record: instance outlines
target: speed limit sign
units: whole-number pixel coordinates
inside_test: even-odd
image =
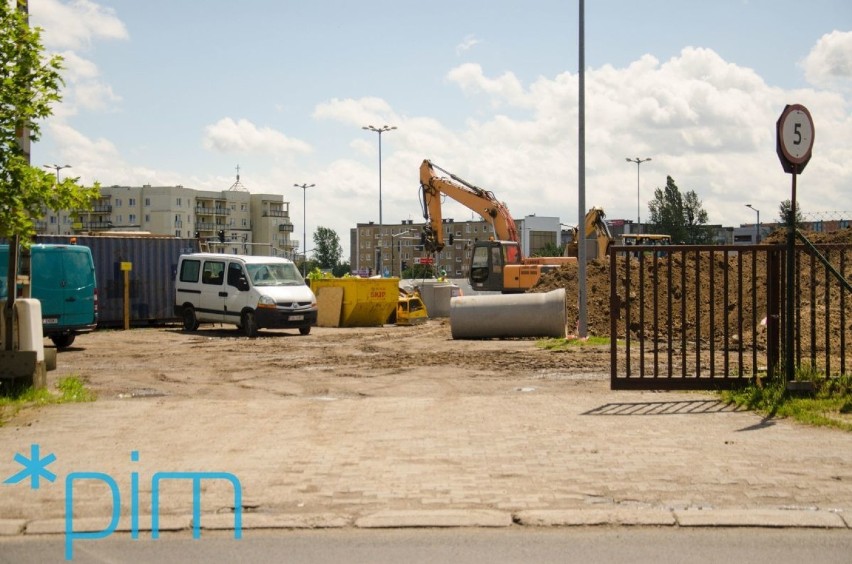
[[[797,174],[802,172],[811,157],[815,134],[813,121],[809,111],[801,104],[787,105],[777,121],[777,154],[786,173]]]

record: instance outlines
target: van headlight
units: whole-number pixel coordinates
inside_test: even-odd
[[[258,303],[258,307],[265,308],[275,308],[276,304],[274,300],[269,296],[264,295],[259,298]]]

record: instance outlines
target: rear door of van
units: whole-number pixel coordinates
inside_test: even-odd
[[[87,247],[64,246],[48,247],[33,246],[31,255],[32,295],[41,301],[43,324],[46,330],[91,326],[96,323],[96,287],[94,267],[91,254]]]

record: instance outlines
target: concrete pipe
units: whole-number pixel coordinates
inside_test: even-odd
[[[535,293],[500,295],[476,295],[455,297],[451,299],[450,318],[452,337],[456,339],[533,337],[547,337],[564,338],[566,334],[566,294],[564,288],[545,293]]]

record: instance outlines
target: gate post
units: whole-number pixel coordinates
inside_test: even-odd
[[[766,300],[767,312],[766,316],[767,344],[767,372],[770,377],[775,376],[780,361],[780,332],[781,310],[781,250],[767,250],[766,261],[767,261]]]

